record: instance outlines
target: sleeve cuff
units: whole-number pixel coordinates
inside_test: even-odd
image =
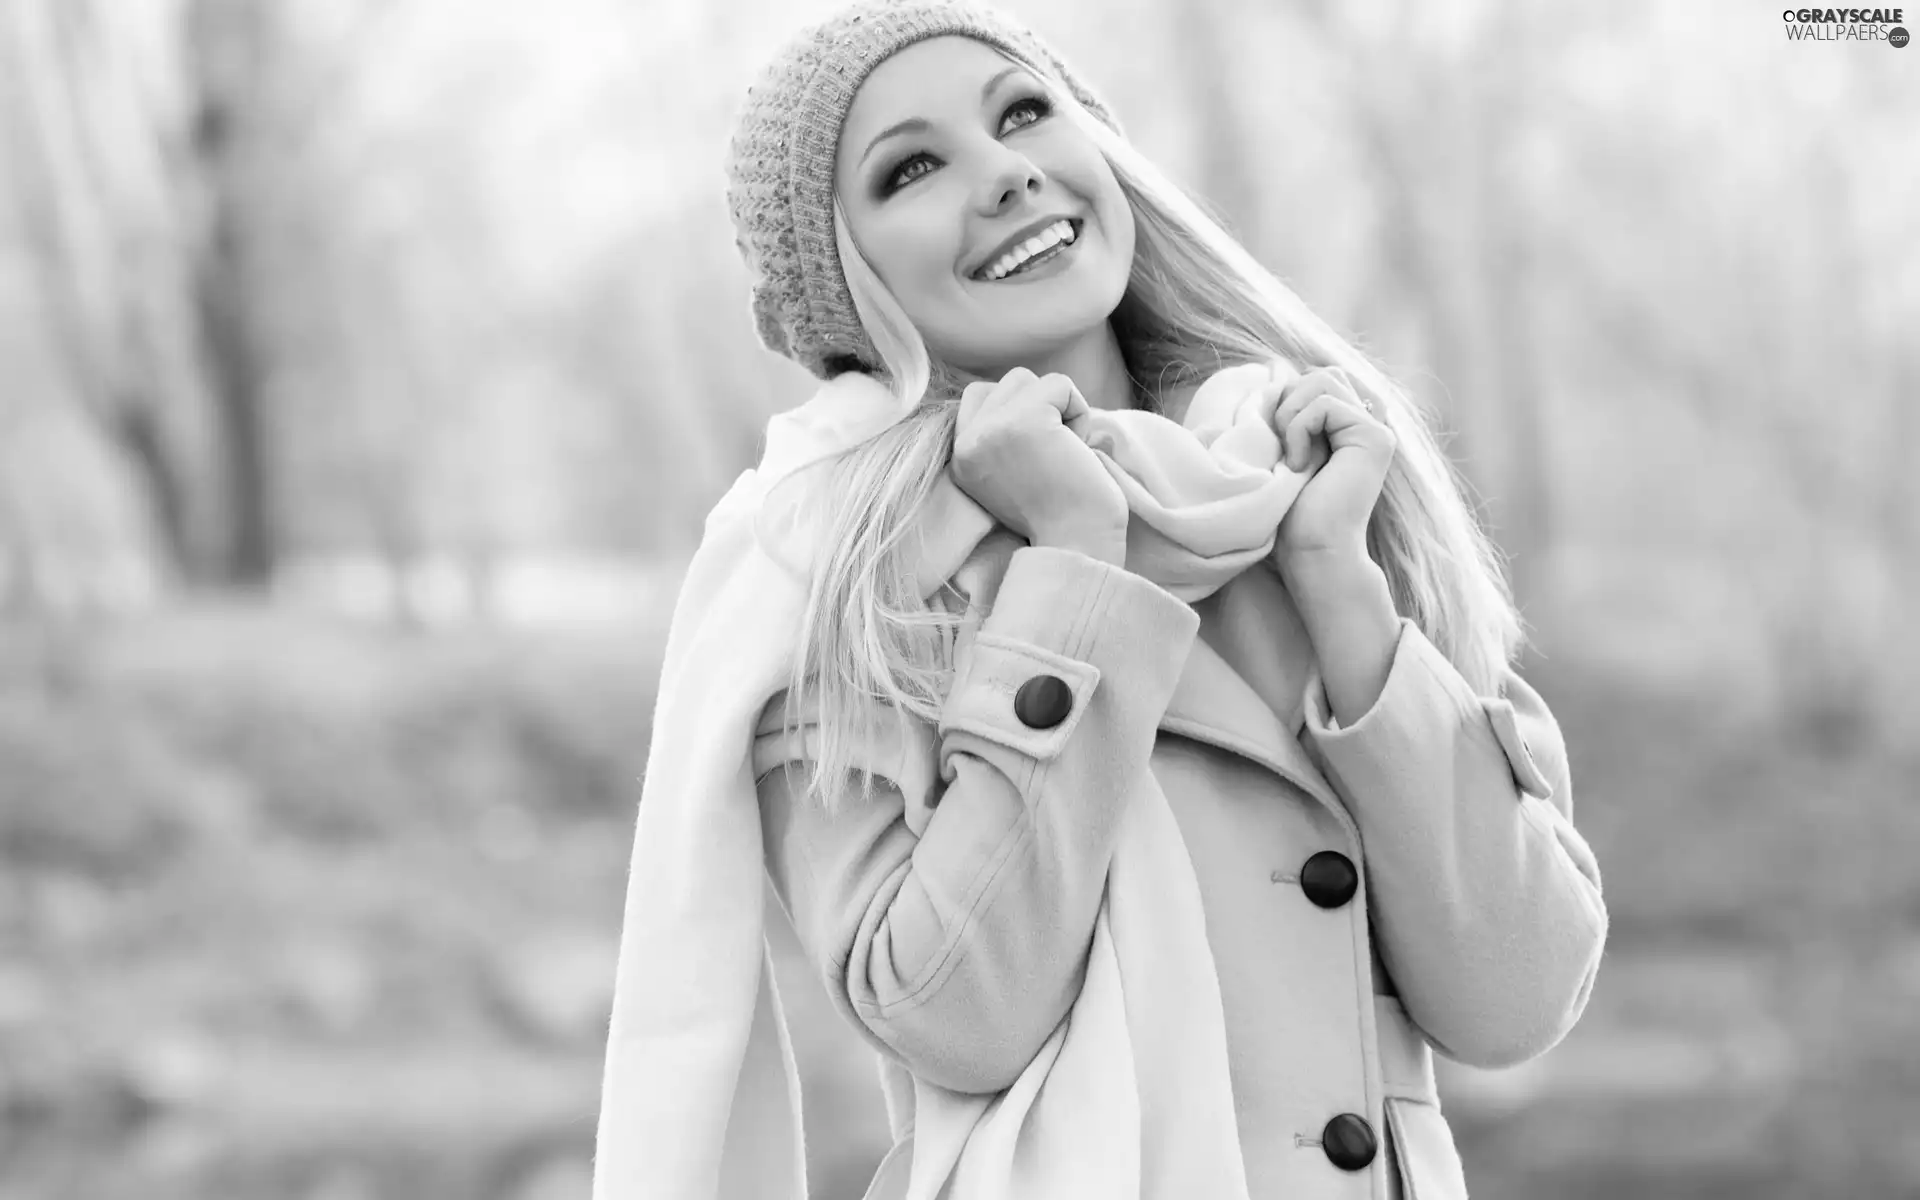
[[[1318,667],[1310,673],[1303,702],[1305,731],[1331,760],[1349,756],[1396,755],[1419,739],[1409,736],[1432,720],[1431,713],[1452,709],[1468,722],[1484,721],[1503,752],[1518,789],[1542,800],[1552,799],[1553,788],[1520,731],[1514,706],[1505,698],[1479,696],[1451,663],[1410,619],[1404,618],[1386,683],[1372,708],[1346,727],[1335,722]]]
[[[941,720],[941,730],[970,732],[1044,762],[1058,755],[1089,707],[1088,702],[1106,674],[1114,670],[1159,692],[1162,710],[1173,693],[1200,621],[1190,606],[1147,579],[1075,551],[1049,547],[1026,547],[1015,552],[992,607],[961,662]],[[1045,727],[1028,724],[1034,709],[1022,707],[1022,690],[1049,677],[1065,684],[1064,703],[1056,690],[1054,710],[1066,710],[1057,722]]]

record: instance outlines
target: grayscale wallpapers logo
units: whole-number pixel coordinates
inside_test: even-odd
[[[1802,9],[1784,10],[1783,16],[1789,41],[1885,41],[1895,48],[1904,48],[1909,40],[1908,31],[1900,24],[1904,19],[1903,9]]]

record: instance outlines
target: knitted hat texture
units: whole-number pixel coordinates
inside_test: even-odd
[[[1106,106],[1036,34],[994,9],[957,0],[863,0],[800,32],[759,75],[739,112],[729,148],[727,198],[739,248],[752,278],[752,306],[761,342],[824,379],[847,367],[849,358],[871,370],[880,359],[858,318],[835,243],[832,213],[835,159],[841,128],[858,88],[876,66],[904,47],[937,36],[964,35],[996,47],[1032,71],[1060,82],[1082,105],[1117,132],[1119,125]]]

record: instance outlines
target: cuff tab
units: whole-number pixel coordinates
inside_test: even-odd
[[[1513,776],[1522,791],[1541,800],[1550,800],[1553,795],[1552,785],[1538,765],[1518,726],[1516,712],[1511,702],[1503,698],[1483,699],[1482,703],[1492,727],[1509,763]]]
[[[1056,757],[1083,715],[1100,678],[1099,668],[1022,641],[982,632],[975,637],[950,694],[940,722],[942,735],[950,731],[969,732],[1043,762]],[[1055,677],[1067,686],[1067,710],[1058,722],[1042,729],[1029,725],[1015,709],[1022,688],[1041,677]],[[1028,695],[1030,703],[1037,694],[1030,688]],[[1040,696],[1057,702],[1059,697]]]

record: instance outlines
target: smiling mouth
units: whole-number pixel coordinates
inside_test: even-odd
[[[993,282],[1017,275],[1051,259],[1078,242],[1083,230],[1083,221],[1076,218],[1064,218],[1002,254],[971,276],[975,281]]]

